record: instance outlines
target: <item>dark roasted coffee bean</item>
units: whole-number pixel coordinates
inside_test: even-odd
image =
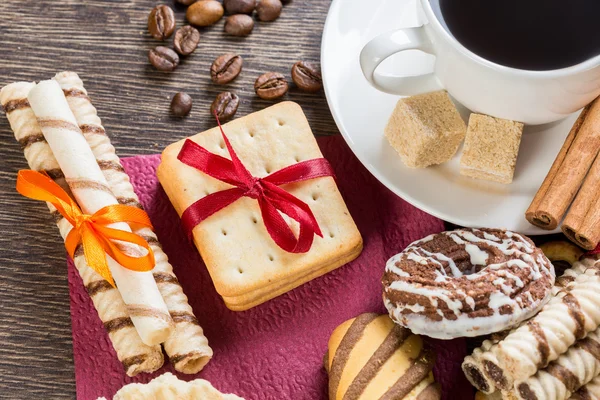
[[[234,54],[225,54],[216,58],[211,67],[211,79],[214,83],[221,84],[229,83],[239,75],[243,66],[243,60],[241,56]]]
[[[176,0],[176,2],[183,5],[188,6],[196,2],[198,0]]]
[[[181,55],[188,55],[192,53],[197,47],[200,39],[200,35],[199,31],[190,25],[187,25],[177,30],[175,34],[174,41],[174,47],[177,52]]]
[[[229,92],[223,92],[218,95],[214,101],[211,106],[211,113],[215,116],[215,112],[220,122],[224,122],[230,120],[235,114],[238,108],[239,104],[239,98],[236,94]]]
[[[157,39],[164,40],[172,35],[176,24],[173,10],[169,7],[165,5],[159,5],[154,7],[150,13],[148,19],[148,30],[153,37]]]
[[[162,46],[159,46],[155,48],[150,50],[148,54],[148,57],[152,65],[157,69],[161,71],[172,71],[178,66],[179,62],[179,57],[176,52],[166,47]]]
[[[201,0],[191,5],[186,12],[186,19],[192,24],[196,26],[209,26],[220,20],[224,13],[224,9],[220,2],[213,0]]]
[[[254,86],[256,94],[261,98],[266,100],[270,100],[278,98],[283,96],[288,90],[288,84],[284,76],[279,73],[270,72],[262,75],[258,77],[256,81]]]
[[[225,10],[230,14],[251,14],[254,10],[256,6],[256,0],[224,0],[223,3]]]
[[[248,15],[244,14],[236,14],[228,17],[225,23],[224,28],[225,32],[231,35],[236,36],[245,36],[249,35],[252,31],[254,26],[254,21],[252,17]]]
[[[266,22],[273,21],[279,17],[281,13],[282,9],[282,4],[280,0],[260,0],[256,8],[257,14],[260,21],[264,21]]]
[[[187,93],[183,92],[177,92],[173,98],[171,104],[171,110],[174,115],[180,117],[186,116],[191,110],[192,106],[192,99]]]
[[[309,62],[299,61],[292,67],[291,74],[293,81],[299,89],[308,92],[318,92],[322,87],[322,78],[320,68],[316,65]]]

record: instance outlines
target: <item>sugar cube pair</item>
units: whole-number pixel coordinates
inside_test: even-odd
[[[512,182],[523,129],[523,123],[500,119],[480,114],[471,114],[467,128],[446,91],[439,91],[431,93],[400,99],[385,129],[385,136],[407,166],[414,168],[422,168],[448,161],[454,156],[461,142],[465,141],[463,153],[460,164],[460,174],[474,178],[490,180],[507,184]]]

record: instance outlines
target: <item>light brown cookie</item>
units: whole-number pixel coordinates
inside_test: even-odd
[[[195,400],[199,399],[208,400],[244,400],[233,394],[223,394],[213,387],[210,382],[202,379],[198,379],[188,382],[182,381],[170,373],[166,373],[145,384],[132,383],[125,386],[118,391],[113,398],[113,400],[146,400],[150,399],[157,400]]]
[[[407,329],[395,324],[387,315],[363,314],[343,323],[334,330],[329,341],[327,354],[324,363],[329,375],[329,400],[351,399],[372,400],[382,399],[415,400],[440,400],[441,389],[434,381],[431,371],[436,357],[423,343],[421,337],[413,334]]]

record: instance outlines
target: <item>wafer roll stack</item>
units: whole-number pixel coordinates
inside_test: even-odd
[[[213,353],[188,301],[154,232],[149,227],[133,231],[147,240],[153,250],[156,263],[153,274],[161,294],[175,323],[175,330],[164,343],[165,350],[176,370],[185,373],[191,374],[199,372],[211,358]],[[63,72],[58,74],[54,78],[61,86],[77,122],[92,150],[98,164],[101,168],[111,190],[121,204],[127,204],[142,208],[138,198],[108,136],[107,136],[95,109],[90,100],[81,80],[75,72]]]
[[[562,291],[547,304],[541,312],[502,341],[494,351],[504,375],[517,377],[521,380],[534,375],[538,369],[546,367],[551,361],[555,360],[569,348],[574,343],[596,329],[600,323],[600,277],[597,270],[590,268],[569,285],[568,290]]]
[[[570,397],[569,400],[600,400],[600,375],[581,388]]]
[[[585,338],[580,340],[567,351],[550,364],[544,369],[538,371],[535,375],[516,385],[518,398],[524,400],[566,400],[578,389],[589,382],[600,374],[600,329],[596,329]]]
[[[77,250],[74,258],[74,262],[101,320],[105,327],[118,358],[123,364],[127,375],[134,376],[141,372],[153,372],[163,365],[163,357],[160,345],[148,346],[143,343],[132,323],[125,305],[118,291],[110,285],[92,269],[87,264],[82,252]],[[36,84],[25,82],[17,82],[4,87],[0,92],[0,102],[5,110],[9,122],[17,140],[24,149],[25,156],[31,169],[41,171],[46,171],[54,180],[66,190],[69,190],[61,170],[37,123],[36,118],[27,101],[27,94]],[[49,203],[47,204],[56,221],[63,239],[72,228],[68,221]]]
[[[462,364],[462,368],[465,375],[474,387],[484,394],[491,394],[498,390],[508,391],[513,389],[514,381],[513,376],[504,373],[495,354],[496,349],[499,343],[518,328],[508,332],[504,332],[495,335],[490,339],[484,341],[480,347],[474,349],[473,353],[465,358]],[[572,267],[564,271],[562,275],[556,279],[552,292],[554,296],[561,290],[571,283],[580,275],[584,273],[589,266],[581,262],[575,262]]]
[[[71,190],[81,209],[88,214],[92,214],[106,206],[119,204],[108,186],[107,182],[79,128],[60,87],[56,81],[49,80],[38,83],[29,93],[27,97],[43,134],[64,174]],[[163,299],[150,272],[136,272],[124,268],[107,256],[107,263],[123,299],[128,308],[130,317],[144,343],[150,345],[159,344],[165,341],[172,331],[173,323]],[[146,250],[134,245],[122,243],[122,250],[130,256],[142,256]],[[131,232],[129,225],[123,222],[109,225],[110,228]]]

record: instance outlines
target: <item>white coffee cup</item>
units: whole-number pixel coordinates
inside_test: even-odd
[[[366,78],[375,88],[388,93],[409,96],[442,89],[446,89],[455,99],[474,112],[530,124],[543,124],[561,119],[578,110],[600,95],[600,55],[573,66],[556,70],[540,71],[521,70],[497,64],[481,57],[461,45],[449,32],[441,16],[438,0],[420,0],[427,21],[422,27],[401,29],[383,34],[370,41],[363,49],[360,56],[360,64]],[[407,50],[419,50],[436,56],[434,72],[415,76],[384,76],[375,72],[382,61],[395,54]]]

